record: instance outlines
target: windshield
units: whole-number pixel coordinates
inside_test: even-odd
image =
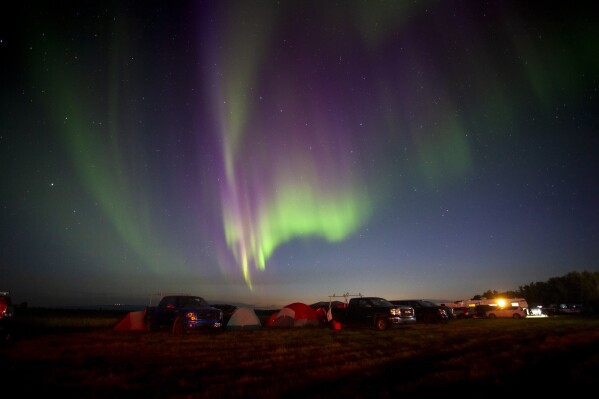
[[[181,307],[192,308],[200,308],[209,307],[209,305],[203,298],[199,297],[185,297],[187,298],[182,298],[181,301],[180,305]]]
[[[371,301],[374,306],[381,307],[392,307],[395,306],[388,301],[384,299],[380,298],[372,298]]]

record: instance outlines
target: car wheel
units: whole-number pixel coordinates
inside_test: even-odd
[[[177,336],[181,335],[184,331],[184,324],[182,316],[178,316],[175,320],[173,324],[172,331],[173,336]]]
[[[513,315],[514,320],[515,319],[519,319],[521,318],[520,314],[517,314],[517,313]]]
[[[375,322],[375,328],[380,331],[386,330],[388,327],[388,320],[385,318],[377,318]]]
[[[495,319],[496,317],[497,316],[493,313],[491,313],[486,316],[490,319]]]

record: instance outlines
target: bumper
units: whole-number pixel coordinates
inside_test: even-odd
[[[187,320],[185,325],[187,330],[216,330],[224,328],[224,324],[222,320]]]
[[[393,326],[401,326],[415,324],[416,322],[416,318],[414,317],[390,317],[389,320]]]

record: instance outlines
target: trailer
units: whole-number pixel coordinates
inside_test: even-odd
[[[515,307],[517,306],[522,308],[526,311],[530,308],[525,298],[500,298],[488,299],[484,297],[478,299],[473,299],[457,301],[454,302],[454,306],[467,307],[474,307],[478,305],[484,305],[495,306],[499,308],[510,307]]]

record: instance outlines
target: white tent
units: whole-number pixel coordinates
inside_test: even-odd
[[[256,329],[261,327],[261,323],[255,312],[252,308],[242,307],[238,307],[234,312],[229,320],[227,324],[227,329]]]

